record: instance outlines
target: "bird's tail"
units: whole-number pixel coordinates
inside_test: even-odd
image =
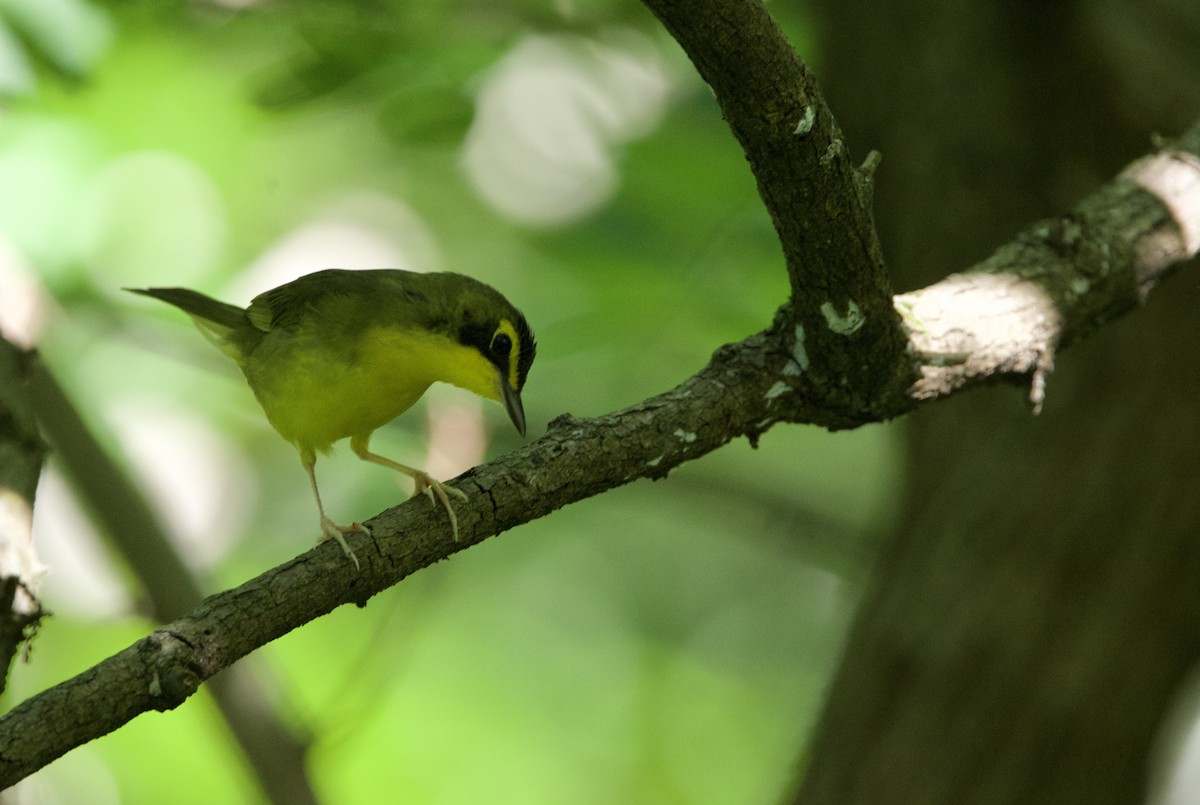
[[[233,335],[251,326],[243,309],[217,300],[193,290],[181,288],[126,288],[131,292],[154,298],[180,308],[190,316],[202,334],[229,356],[240,362],[242,351]]]

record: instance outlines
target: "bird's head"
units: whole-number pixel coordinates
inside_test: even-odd
[[[452,277],[455,286],[452,322],[453,336],[460,346],[467,348],[472,357],[455,369],[455,376],[444,379],[481,395],[503,403],[513,423],[522,436],[527,430],[521,395],[527,376],[536,354],[536,343],[533,333],[524,316],[501,294],[488,286],[462,275],[442,275]]]

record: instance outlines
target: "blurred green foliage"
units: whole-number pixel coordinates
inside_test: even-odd
[[[272,433],[235,371],[177,315],[119,293],[120,286],[187,285],[236,302],[309,269],[387,264],[468,272],[502,289],[530,318],[541,346],[525,395],[532,436],[557,413],[603,414],[670,387],[701,367],[715,347],[764,327],[788,291],[777,243],[744,161],[705,87],[649,14],[635,3],[281,3],[245,4],[0,0],[0,90],[9,94],[0,123],[0,284],[33,289],[0,309],[0,323],[28,317],[44,355],[114,454],[138,475],[212,589],[235,584],[305,548],[317,534],[308,489],[293,450]],[[415,576],[360,610],[343,609],[284,638],[261,653],[279,681],[279,709],[315,742],[310,773],[328,802],[715,803],[770,801],[783,787],[821,700],[875,535],[892,512],[899,465],[894,432],[880,426],[846,434],[776,427],[755,451],[740,441],[653,484],[642,481],[534,522]],[[146,715],[36,774],[21,790],[69,801],[195,803],[257,801],[257,787],[204,692],[174,713]],[[151,627],[136,615],[139,593],[58,484],[47,478],[36,515],[51,618],[9,686],[9,706],[122,648]],[[343,453],[318,465],[330,513],[362,520],[404,497],[394,478]],[[378,435],[379,450],[422,465],[426,422],[418,408]],[[495,184],[501,193],[535,177],[521,214],[506,212],[473,175],[504,160],[512,178]],[[498,407],[483,414],[497,429],[490,454],[516,446]],[[772,7],[794,38],[808,33],[795,8]],[[501,136],[480,134],[483,108],[497,109]],[[471,402],[440,389],[432,409]],[[516,76],[546,90],[522,95]]]

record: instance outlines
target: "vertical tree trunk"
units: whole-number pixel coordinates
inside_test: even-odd
[[[1064,355],[1050,379],[1044,413],[1034,418],[1016,390],[998,387],[931,407],[911,418],[910,482],[902,522],[881,558],[813,742],[797,802],[850,803],[1128,803],[1144,801],[1154,739],[1183,681],[1200,656],[1200,283],[1186,278],[1163,287],[1146,308]],[[823,84],[853,150],[882,149],[876,204],[885,248],[899,288],[914,287],[969,264],[1033,219],[1053,215],[1146,148],[1152,132],[1171,133],[1200,115],[1200,50],[1185,32],[1200,29],[1200,7],[1165,0],[1126,11],[1116,2],[1050,4],[985,2],[946,4],[925,0],[899,4],[825,1]]]

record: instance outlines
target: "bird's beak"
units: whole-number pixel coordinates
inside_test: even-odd
[[[504,378],[499,378],[498,385],[501,399],[513,423],[521,436],[525,436],[526,430],[526,422],[522,403],[519,392],[511,388]]]

